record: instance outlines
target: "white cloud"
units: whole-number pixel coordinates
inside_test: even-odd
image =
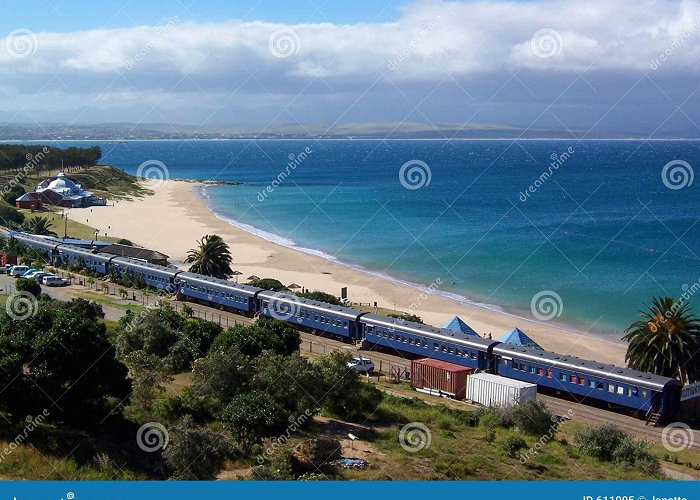
[[[613,81],[620,72],[638,75],[651,71],[652,63],[674,46],[673,53],[654,69],[656,73],[695,75],[700,61],[700,2],[694,0],[653,2],[592,0],[555,2],[426,2],[403,7],[401,18],[395,23],[339,25],[325,23],[288,25],[260,22],[229,21],[218,23],[196,23],[174,20],[167,25],[62,33],[36,33],[36,52],[19,58],[0,48],[0,84],[6,95],[0,98],[11,110],[38,103],[57,111],[62,105],[54,97],[63,92],[71,104],[79,94],[86,105],[95,98],[103,105],[136,107],[146,94],[157,107],[159,95],[201,93],[203,102],[213,110],[245,95],[255,108],[261,96],[306,95],[341,95],[344,107],[370,90],[400,88],[402,92],[421,84],[426,94],[444,81],[477,82],[476,87],[497,89],[503,82],[494,76],[527,70],[531,81],[553,78],[552,74],[610,74]],[[543,57],[532,49],[532,34],[544,29],[556,32],[561,46],[554,56]],[[292,55],[283,58],[270,51],[270,35],[279,29],[291,30],[297,37]],[[245,109],[245,103],[236,102],[236,108]]]

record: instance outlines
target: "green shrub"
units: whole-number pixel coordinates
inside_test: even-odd
[[[628,436],[624,439],[613,453],[614,461],[622,465],[629,466],[635,466],[640,468],[650,474],[656,474],[660,472],[660,466],[658,458],[654,454],[651,449],[651,445],[648,441],[638,440]]]
[[[522,432],[533,435],[548,435],[553,436],[557,429],[553,423],[557,421],[555,416],[548,410],[545,404],[539,401],[529,400],[518,404],[513,408],[512,415],[512,419],[516,427]]]
[[[238,442],[248,448],[264,436],[270,436],[283,430],[287,424],[286,411],[269,395],[262,392],[251,392],[238,395],[225,407],[220,418],[224,424],[231,432]]]
[[[584,454],[598,459],[604,461],[613,461],[616,450],[620,447],[622,443],[628,436],[623,430],[614,424],[607,423],[599,427],[590,427],[576,433],[574,443],[577,450]]]
[[[488,443],[492,443],[495,441],[496,437],[496,430],[494,427],[490,427],[488,428],[487,428],[485,433],[484,436],[484,440]]]
[[[41,292],[41,287],[36,280],[27,278],[19,278],[16,282],[16,290],[19,292],[23,291],[31,293],[35,298],[38,298]]]
[[[520,450],[527,447],[525,440],[519,436],[509,436],[506,440],[502,447],[507,456],[511,458],[517,458]]]

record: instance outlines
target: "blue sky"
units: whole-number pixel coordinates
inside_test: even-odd
[[[223,20],[238,19],[250,21],[259,20],[283,23],[325,22],[338,23],[383,22],[396,20],[399,16],[399,9],[407,0],[382,1],[372,0],[267,0],[254,1],[227,0],[95,0],[29,0],[30,8],[23,9],[17,2],[0,2],[5,5],[0,22],[0,32],[9,32],[20,26],[36,31],[68,32],[99,28],[120,28],[151,24],[161,24],[176,15],[185,20],[204,22],[219,22]]]
[[[240,2],[219,0],[125,1],[30,0],[26,2],[5,2],[0,24],[0,122],[40,124],[125,122],[193,125],[201,130],[228,128],[271,131],[289,126],[325,131],[338,125],[382,122],[390,129],[417,124],[462,130],[492,125],[547,132],[552,130],[578,137],[631,135],[649,137],[700,137],[700,0],[530,0],[526,2],[473,0],[330,1],[322,0]]]

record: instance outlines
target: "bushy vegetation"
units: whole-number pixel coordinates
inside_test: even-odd
[[[543,435],[552,433],[556,431],[556,426],[554,425],[558,420],[548,409],[543,402],[534,400],[529,400],[516,405],[513,409],[512,414],[512,421],[519,430],[527,434],[534,435]]]
[[[216,338],[212,345],[212,350],[225,351],[235,347],[243,354],[254,357],[259,355],[265,350],[271,350],[279,354],[288,355],[299,350],[299,346],[301,341],[299,333],[294,327],[283,321],[265,318],[259,318],[253,325],[237,325],[228,329]]]
[[[615,424],[607,423],[599,427],[589,427],[577,433],[575,437],[574,445],[582,454],[593,457],[606,462],[613,462],[627,466],[636,466],[651,474],[657,474],[660,469],[658,458],[652,453],[650,443],[631,437]]]
[[[0,205],[0,224],[5,226],[14,228],[24,223],[25,218],[23,214],[16,209],[12,207],[4,205]]]
[[[288,291],[288,288],[284,285],[278,280],[273,278],[260,278],[262,279],[252,280],[247,283],[251,286],[258,287],[267,290],[276,291],[274,292]]]
[[[322,302],[340,306],[342,304],[341,300],[334,295],[319,291],[308,291],[306,292],[300,292],[295,294],[300,297],[319,302]]]
[[[41,293],[41,287],[37,281],[33,279],[19,277],[15,283],[15,287],[18,292],[28,292],[32,294],[37,299]]]
[[[11,186],[11,187],[2,193],[2,197],[4,201],[11,205],[14,205],[17,198],[21,197],[26,192],[24,188],[20,185]]]
[[[14,171],[24,169],[28,164],[28,158],[33,158],[37,161],[31,168],[32,170],[51,169],[56,169],[63,166],[69,168],[75,166],[90,167],[95,165],[102,155],[101,148],[97,146],[86,148],[71,147],[64,149],[50,146],[11,144],[2,144],[0,148],[0,170]]]
[[[415,314],[403,313],[388,313],[388,316],[391,317],[403,320],[404,321],[418,323],[424,323],[421,317]]]

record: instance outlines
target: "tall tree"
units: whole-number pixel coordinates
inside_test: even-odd
[[[228,246],[219,235],[205,235],[198,243],[198,247],[190,250],[187,257],[186,262],[192,264],[189,271],[196,273],[223,279],[227,279],[233,275],[231,267],[232,258]]]
[[[48,219],[48,217],[39,216],[31,219],[26,223],[26,229],[33,234],[51,236],[58,236],[55,232],[51,230],[53,225],[52,221]]]
[[[623,339],[629,343],[626,358],[629,367],[635,369],[664,376],[677,378],[683,382],[694,382],[700,379],[700,355],[697,359],[693,358],[700,353],[700,323],[696,317],[692,315],[690,305],[669,297],[654,297],[651,306],[647,306],[647,311],[641,311],[642,319],[630,325],[626,330]]]

